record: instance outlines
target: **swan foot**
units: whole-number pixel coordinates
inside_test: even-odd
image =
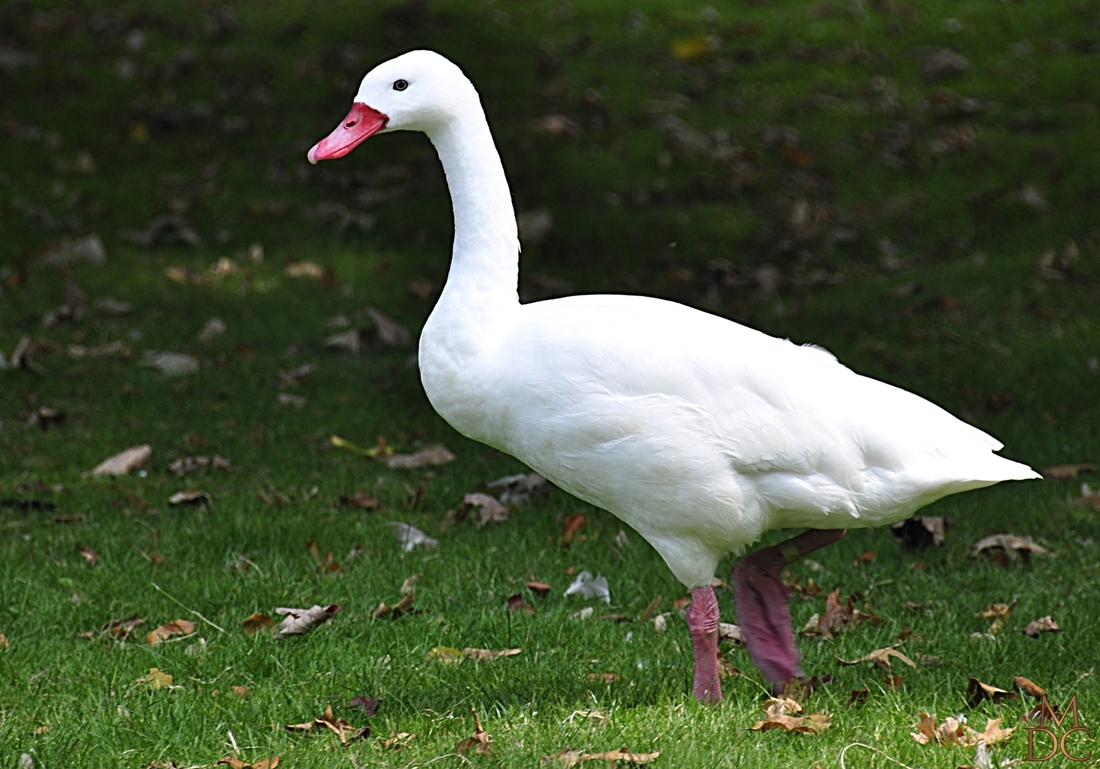
[[[717,647],[718,637],[719,608],[713,587],[705,586],[692,590],[692,602],[686,613],[686,618],[693,641],[695,665],[693,693],[698,701],[709,704],[718,704],[722,699],[722,694],[718,671]]]
[[[733,577],[739,624],[744,638],[744,644],[753,662],[768,680],[774,693],[780,693],[790,681],[800,682],[805,680],[791,627],[787,601],[790,591],[780,578],[781,570],[791,562],[838,540],[846,534],[846,530],[810,530],[779,544],[755,551],[741,559],[735,567]]]

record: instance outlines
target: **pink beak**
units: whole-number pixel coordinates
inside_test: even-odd
[[[338,127],[329,135],[308,151],[307,158],[311,164],[315,164],[318,160],[333,159],[342,157],[367,138],[385,128],[388,121],[388,116],[362,103],[354,103],[352,109]]]

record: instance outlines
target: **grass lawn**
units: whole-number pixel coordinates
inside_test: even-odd
[[[375,63],[412,47],[434,47],[461,64],[481,91],[525,225],[521,294],[527,300],[584,291],[640,292],[673,298],[797,341],[824,345],[854,369],[924,395],[1005,442],[1005,455],[1038,468],[1100,461],[1100,11],[1086,2],[754,2],[705,9],[658,2],[581,4],[535,1],[391,3],[103,3],[12,3],[0,10],[0,668],[0,767],[210,767],[232,752],[246,765],[278,756],[285,767],[533,766],[567,748],[593,754],[628,748],[654,767],[956,767],[977,762],[974,747],[922,745],[911,737],[922,712],[1019,727],[1034,698],[967,701],[968,678],[1010,690],[1017,675],[1043,686],[1055,706],[1076,698],[1082,726],[1065,747],[1099,765],[1100,499],[1081,487],[1097,475],[1016,483],[945,499],[924,512],[953,519],[942,548],[904,550],[888,530],[861,530],[790,568],[795,629],[824,612],[830,590],[877,619],[798,639],[808,672],[832,678],[801,704],[832,719],[821,734],[750,730],[765,714],[763,681],[736,642],[722,642],[724,658],[741,672],[725,680],[723,706],[701,707],[691,698],[692,644],[674,603],[686,594],[653,550],[613,517],[552,488],[512,507],[510,521],[477,527],[462,498],[524,468],[513,459],[461,438],[433,413],[420,387],[412,343],[389,337],[368,306],[417,334],[446,275],[451,229],[445,184],[431,147],[421,135],[376,136],[346,159],[309,168],[304,152],[344,115],[361,75]],[[282,639],[241,629],[250,614],[317,605],[341,608],[309,634]],[[442,442],[455,461],[406,470],[333,444],[330,436],[406,454]],[[1030,537],[1051,552],[1029,558],[969,557],[975,541],[998,532]],[[153,453],[143,466],[117,478],[88,474],[109,455],[146,443]],[[287,730],[322,716],[327,708],[371,736],[343,745],[333,729]],[[607,577],[611,604],[564,595],[581,570]],[[836,664],[894,644],[917,665]],[[990,748],[994,762],[1027,758],[1026,731]],[[440,544],[403,550],[393,520],[416,526]],[[474,710],[490,739],[489,754],[453,752],[474,730]],[[174,473],[173,461],[217,454],[232,466]],[[147,634],[178,618],[195,631],[150,645]],[[523,650],[492,661],[450,658],[465,649]],[[411,613],[383,613],[413,576]],[[1028,637],[1024,626],[1049,614],[1062,630]],[[359,351],[327,348],[326,339],[351,332]],[[182,489],[202,490],[208,503],[170,504]],[[724,622],[736,621],[732,593],[718,590]],[[1006,621],[976,616],[995,603],[1013,607]],[[376,715],[348,704],[355,696],[381,699]],[[586,524],[563,546],[567,519],[580,513]],[[125,639],[107,623],[144,618]],[[1050,751],[1049,738],[1036,734],[1034,756]],[[156,362],[198,370],[165,375]]]

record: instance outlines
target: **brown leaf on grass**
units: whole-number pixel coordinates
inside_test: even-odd
[[[1024,628],[1023,632],[1030,637],[1035,637],[1044,632],[1060,632],[1060,629],[1050,615],[1048,615],[1032,621]]]
[[[331,705],[327,705],[322,716],[316,718],[311,721],[298,724],[288,725],[284,728],[292,732],[303,732],[311,735],[315,730],[326,729],[336,734],[344,746],[355,740],[370,736],[370,728],[369,724],[357,729],[344,719],[334,716]]]
[[[1045,689],[1026,677],[1020,676],[1015,676],[1013,683],[1014,687],[1033,697],[1042,698],[1046,696]]]
[[[567,516],[564,520],[563,532],[560,545],[565,546],[571,543],[581,528],[588,525],[584,515],[579,512],[573,515]]]
[[[764,731],[776,729],[816,734],[831,726],[830,717],[822,713],[816,713],[808,715],[799,715],[804,712],[802,707],[797,701],[787,698],[773,698],[766,701],[764,705],[766,714],[765,718],[752,726],[750,730],[759,731]]]
[[[412,607],[415,596],[415,592],[407,592],[396,605],[390,606],[383,602],[373,609],[371,613],[376,620],[384,617],[392,619],[396,619],[407,614],[416,613]]]
[[[388,346],[408,346],[412,341],[412,335],[408,329],[384,315],[374,307],[368,306],[364,310],[374,323],[377,336],[382,343]]]
[[[932,546],[944,547],[946,531],[953,521],[940,516],[916,516],[892,525],[890,529],[892,535],[900,542],[905,550],[922,550]]]
[[[545,582],[532,580],[526,582],[526,586],[539,597],[542,598],[546,597],[552,589],[551,585]]]
[[[379,740],[382,747],[389,750],[397,750],[408,747],[411,742],[418,736],[414,733],[400,732],[395,733],[391,733],[390,737]]]
[[[823,588],[815,582],[811,576],[803,585],[801,575],[793,580],[785,583],[790,590],[804,599],[815,597],[824,592]]]
[[[371,496],[364,489],[360,489],[350,495],[340,495],[337,499],[337,504],[341,506],[348,506],[363,510],[381,510],[385,507],[381,501]]]
[[[588,680],[600,681],[606,684],[612,683],[620,679],[619,675],[611,673],[590,673],[585,676]]]
[[[151,457],[152,449],[147,443],[127,449],[106,459],[89,472],[93,476],[111,475],[110,476],[124,475],[143,464]]]
[[[1057,480],[1071,480],[1076,479],[1079,473],[1090,473],[1095,472],[1096,467],[1092,464],[1066,464],[1048,467],[1041,470],[1041,473],[1045,478]]]
[[[660,756],[660,752],[646,753],[639,753],[631,752],[626,748],[599,753],[586,753],[582,751],[566,748],[557,753],[540,759],[540,766],[548,765],[568,769],[587,761],[597,761],[606,763],[609,769],[622,762],[629,765],[637,766],[647,764]]]
[[[991,604],[981,612],[977,612],[975,616],[980,618],[993,620],[988,632],[994,634],[1004,627],[1012,613],[1015,605],[1015,601],[1011,604],[1007,604],[999,603]]]
[[[281,756],[277,755],[270,758],[261,760],[256,762],[246,762],[241,760],[236,757],[235,753],[231,753],[218,761],[216,765],[227,765],[232,769],[276,769],[279,765]]]
[[[5,649],[10,648],[10,643],[7,637],[2,633],[0,633],[0,649]]]
[[[1091,508],[1095,510],[1100,510],[1100,491],[1095,491],[1086,483],[1081,483],[1081,495],[1078,497],[1073,497],[1071,502],[1080,507]]]
[[[284,275],[289,278],[296,279],[309,279],[320,280],[324,278],[325,274],[324,268],[317,264],[311,261],[295,261],[287,264],[284,268]]]
[[[238,685],[232,685],[231,688],[231,692],[237,696],[242,698],[251,695],[253,689],[249,687]]]
[[[883,679],[887,690],[895,691],[900,689],[904,683],[904,677],[900,676],[888,676]]]
[[[470,511],[476,509],[476,513],[473,518],[480,528],[491,522],[505,522],[509,520],[509,512],[495,497],[479,492],[465,494],[463,503],[456,516],[461,519],[469,515]]]
[[[150,645],[155,646],[171,637],[178,635],[191,635],[194,631],[194,623],[183,619],[179,619],[160,626],[150,633],[147,640]]]
[[[522,612],[528,614],[535,614],[533,606],[523,600],[523,593],[517,593],[508,597],[505,604],[506,608],[513,613]]]
[[[662,596],[658,595],[648,604],[641,614],[640,621],[647,624],[655,615],[659,613],[661,604],[663,599]]]
[[[1020,695],[982,682],[972,676],[968,681],[966,695],[967,707],[974,707],[984,700],[988,699],[996,703],[1009,699],[1018,699]]]
[[[357,696],[348,702],[348,708],[359,708],[363,710],[366,717],[372,717],[377,713],[381,700],[377,698],[369,697]]]
[[[227,471],[233,469],[229,461],[217,454],[210,456],[189,456],[174,460],[167,468],[169,472],[179,476],[192,471],[203,469],[208,467]]]
[[[479,754],[488,755],[489,751],[490,738],[482,727],[478,716],[476,710],[472,711],[475,724],[475,733],[471,736],[460,741],[456,747],[454,752],[458,755],[463,756],[473,750]]]
[[[114,619],[109,621],[96,630],[88,631],[77,635],[81,638],[91,640],[98,634],[104,634],[120,642],[124,641],[134,629],[147,621],[147,618],[135,615],[125,619]]]
[[[1030,538],[1009,534],[997,534],[981,539],[973,545],[970,557],[975,557],[984,552],[988,552],[1004,566],[1009,561],[1015,560],[1017,555],[1022,556],[1025,562],[1029,562],[1031,554],[1048,554],[1050,551],[1034,542]]]
[[[522,649],[517,648],[501,650],[497,651],[486,649],[467,647],[462,650],[462,654],[465,658],[473,660],[477,662],[487,662],[504,657],[508,657],[517,655],[521,653]]]
[[[455,455],[441,444],[433,444],[423,448],[412,454],[394,454],[386,459],[386,466],[391,469],[416,469],[429,466],[437,466],[451,462],[455,460]]]
[[[872,611],[868,603],[863,610],[854,608],[851,596],[841,603],[838,589],[828,594],[826,598],[826,606],[824,612],[820,614],[813,614],[802,630],[801,635],[820,635],[826,638],[831,638],[842,629],[853,627],[867,621],[873,625],[881,624],[881,619]]]
[[[88,566],[95,566],[98,562],[98,555],[90,547],[82,546],[78,550],[79,554],[84,558]]]
[[[249,635],[254,635],[261,630],[273,627],[274,623],[273,618],[266,614],[257,612],[242,620],[241,625],[244,632]]]
[[[333,334],[326,338],[323,343],[326,350],[333,351],[339,351],[343,350],[358,355],[361,351],[363,347],[363,333],[357,328],[346,331]]]
[[[421,575],[417,573],[410,576],[404,580],[399,588],[399,593],[403,595],[410,594],[413,592],[415,583],[417,582]]]
[[[1004,741],[1011,737],[1014,729],[1001,729],[1002,718],[988,719],[985,730],[980,733],[953,717],[946,717],[942,723],[937,725],[936,714],[929,715],[921,712],[919,722],[914,727],[918,730],[910,734],[919,744],[934,744],[940,746],[955,746],[972,747],[981,742],[988,746]]]
[[[723,681],[739,676],[741,674],[738,668],[727,660],[719,653],[717,658],[719,679]]]
[[[837,661],[839,665],[846,666],[855,665],[864,662],[871,662],[883,670],[891,670],[891,658],[895,658],[911,667],[916,668],[916,663],[908,657],[897,650],[895,646],[891,646],[875,650],[855,660],[850,661],[846,661],[838,657]]]
[[[311,363],[305,363],[293,369],[287,370],[281,370],[276,372],[276,379],[279,386],[284,387],[295,386],[301,383],[307,377],[315,371],[315,366]]]
[[[462,662],[464,658],[461,650],[450,647],[440,647],[431,648],[426,655],[426,659],[430,661],[439,662],[443,664],[456,664]]]
[[[203,491],[198,489],[183,489],[170,496],[167,503],[172,506],[188,505],[201,506],[209,506],[212,501],[210,495]]]
[[[852,690],[849,701],[849,707],[865,703],[869,696],[869,690],[866,686],[856,690]]]
[[[322,556],[316,544],[312,539],[307,542],[307,550],[317,566],[318,571],[324,573],[334,573],[338,572],[340,568],[340,564],[336,562],[331,551],[327,552]]]
[[[156,690],[159,689],[171,687],[174,681],[173,676],[163,672],[156,668],[151,668],[148,674],[137,679],[133,682],[133,686],[140,686],[144,685]]]
[[[334,604],[323,607],[316,605],[308,609],[288,608],[281,607],[274,610],[276,614],[285,615],[277,630],[275,638],[280,639],[293,635],[305,634],[326,621],[340,611],[341,607]]]

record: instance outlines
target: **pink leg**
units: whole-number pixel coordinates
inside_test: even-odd
[[[754,551],[740,560],[734,570],[734,583],[739,622],[749,656],[771,684],[774,692],[778,693],[789,680],[805,678],[795,644],[787,604],[789,590],[780,579],[781,570],[791,562],[838,540],[845,535],[846,530],[810,530],[779,544]]]
[[[687,611],[686,618],[693,641],[695,662],[694,694],[700,702],[715,704],[722,700],[721,686],[718,674],[717,651],[719,608],[712,586],[695,588],[692,592],[692,602]]]

